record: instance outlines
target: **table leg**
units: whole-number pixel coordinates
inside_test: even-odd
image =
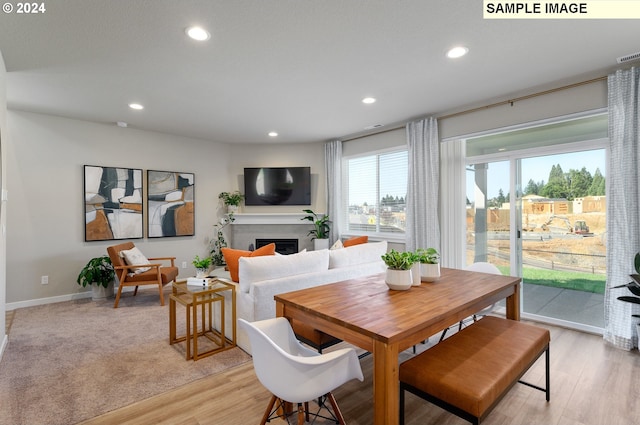
[[[193,331],[192,329],[193,335],[193,360],[196,361],[198,357],[198,350],[197,346],[198,334],[198,326],[197,313],[198,303],[194,296],[192,308],[193,316],[192,318],[193,322]]]
[[[190,333],[191,333],[190,309],[189,305],[185,305],[186,327],[186,334],[185,338],[186,350],[186,360],[189,360],[191,357],[191,350],[190,352],[191,344],[191,337]]]
[[[388,344],[378,341],[374,341],[373,346],[373,356],[374,368],[373,372],[374,412],[374,425],[397,425],[399,421],[399,372],[398,355],[399,353],[397,344]]]
[[[514,320],[520,320],[520,291],[521,285],[519,283],[514,286],[514,293],[506,298],[506,318]]]
[[[170,313],[169,322],[169,342],[171,346],[174,343],[176,338],[176,303],[172,296],[170,297],[169,306]]]

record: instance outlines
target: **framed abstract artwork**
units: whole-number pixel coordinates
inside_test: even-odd
[[[193,173],[147,170],[147,182],[148,230],[147,234],[148,238],[159,237],[188,236],[194,235],[195,224],[194,213],[194,181],[195,177]]]
[[[97,241],[127,239],[143,238],[143,182],[141,169],[120,168],[84,165],[85,241]]]

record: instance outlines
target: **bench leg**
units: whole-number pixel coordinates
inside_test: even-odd
[[[545,388],[520,380],[517,382],[522,384],[541,391],[545,392],[546,400],[548,403],[550,400],[550,357],[549,346],[546,347],[545,354]]]

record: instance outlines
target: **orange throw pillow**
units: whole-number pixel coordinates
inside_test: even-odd
[[[234,282],[239,282],[239,257],[253,257],[271,255],[275,255],[275,243],[272,243],[259,248],[254,251],[250,251],[227,248],[222,248],[221,250],[229,271],[231,278]]]
[[[366,243],[368,243],[368,236],[356,236],[358,237],[353,237],[344,241],[343,244],[344,248],[351,246]]]

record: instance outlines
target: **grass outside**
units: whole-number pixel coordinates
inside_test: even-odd
[[[603,294],[605,289],[606,279],[606,275],[562,271],[531,268],[524,267],[523,270],[523,283],[563,288],[594,293]],[[510,272],[509,266],[499,267],[500,271],[507,276]]]

